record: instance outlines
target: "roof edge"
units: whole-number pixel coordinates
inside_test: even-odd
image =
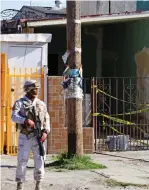
[[[22,42],[27,43],[32,42],[30,43],[34,42],[33,43],[35,42],[44,43],[50,43],[52,39],[52,34],[43,34],[37,33],[39,34],[2,34],[0,37],[0,41],[3,42]]]
[[[133,13],[121,14],[106,15],[86,16],[82,16],[81,19],[81,23],[84,24],[104,23],[117,22],[118,22],[130,20],[136,20],[149,18],[149,11],[145,11],[147,12],[136,13],[138,12]],[[50,26],[55,26],[66,25],[67,21],[66,18],[59,18],[55,19],[51,19],[33,20],[28,20],[27,23],[28,27],[33,27]]]

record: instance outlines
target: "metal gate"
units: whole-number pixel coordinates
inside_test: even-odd
[[[93,115],[92,120],[92,124],[94,128],[95,136],[95,151],[115,151],[138,150],[149,150],[149,99],[148,88],[149,78],[136,78],[124,77],[116,78],[92,78],[92,111]]]
[[[3,154],[16,155],[17,151],[18,143],[18,132],[17,132],[15,127],[15,123],[12,122],[11,117],[12,106],[17,99],[22,97],[24,93],[23,92],[23,84],[25,81],[30,79],[37,80],[40,82],[42,87],[39,93],[40,100],[44,100],[44,68],[41,69],[37,68],[17,68],[19,67],[10,70],[8,67],[7,62],[7,57],[6,55],[2,53],[1,56],[1,139],[0,150],[1,154]]]

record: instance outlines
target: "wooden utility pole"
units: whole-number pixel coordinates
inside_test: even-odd
[[[67,49],[70,53],[69,60],[69,67],[72,69],[80,69],[81,67],[81,18],[80,1],[76,0],[74,1],[67,1]],[[67,114],[68,120],[67,119],[68,132],[68,154],[71,155],[75,154],[80,156],[83,155],[83,140],[82,111],[82,99],[80,98],[74,98],[73,96],[70,98],[66,99]]]

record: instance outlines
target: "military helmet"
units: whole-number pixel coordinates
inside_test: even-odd
[[[34,80],[29,80],[25,82],[23,87],[24,91],[24,92],[28,92],[33,89],[36,88],[40,88],[40,85],[38,81]]]

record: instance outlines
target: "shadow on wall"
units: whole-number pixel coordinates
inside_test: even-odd
[[[61,55],[54,53],[56,54],[48,54],[48,70],[49,68],[48,72],[48,76],[61,76],[65,68],[64,64],[62,60],[62,56],[59,56]]]

